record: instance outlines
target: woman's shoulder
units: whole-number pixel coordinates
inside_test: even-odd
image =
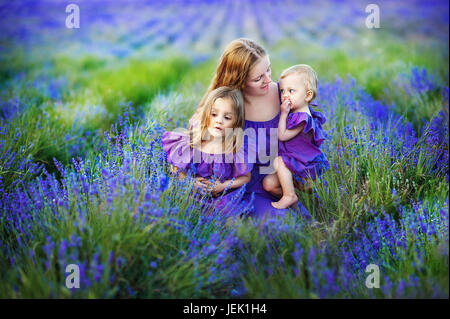
[[[271,96],[272,99],[275,100],[278,105],[282,104],[281,103],[281,96],[279,87],[279,83],[277,82],[271,82],[269,85]]]
[[[278,89],[278,84],[275,82],[271,82],[269,85],[269,92],[266,96],[263,101],[263,103],[265,107],[269,106],[269,109],[273,110],[270,112],[272,116],[270,116],[271,118],[280,112],[281,109],[280,104],[281,106],[279,87]]]
[[[269,85],[269,86],[272,91],[276,91],[278,95],[279,89],[279,83],[277,82],[272,81]]]

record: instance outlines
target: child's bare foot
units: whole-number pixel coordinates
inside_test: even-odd
[[[297,195],[293,194],[294,195],[283,195],[281,199],[277,202],[271,202],[272,206],[278,209],[284,209],[298,202],[298,198]]]

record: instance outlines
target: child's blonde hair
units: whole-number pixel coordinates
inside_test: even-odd
[[[311,66],[304,64],[299,64],[290,67],[286,69],[282,72],[280,76],[280,80],[292,74],[304,75],[305,84],[304,82],[304,84],[307,91],[310,90],[313,92],[312,100],[311,98],[310,102],[312,102],[317,95],[318,81],[317,73],[313,70]]]
[[[198,125],[194,125],[190,130],[191,136],[191,146],[197,145],[200,146],[202,141],[206,135],[212,111],[212,107],[218,98],[229,99],[232,103],[233,113],[233,134],[231,134],[225,138],[225,153],[237,152],[241,147],[243,143],[243,132],[245,120],[244,115],[244,102],[242,94],[240,90],[225,86],[223,86],[209,92],[204,102],[199,115],[199,121]]]

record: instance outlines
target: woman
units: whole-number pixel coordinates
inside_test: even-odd
[[[243,95],[245,104],[245,133],[254,130],[257,148],[256,162],[251,173],[251,179],[247,186],[247,199],[254,191],[254,213],[250,216],[255,217],[265,216],[272,214],[286,213],[288,210],[277,210],[270,203],[279,199],[264,190],[263,179],[268,174],[274,171],[270,169],[278,152],[278,146],[277,129],[281,110],[280,105],[281,104],[278,85],[271,80],[270,59],[263,48],[250,39],[240,38],[229,43],[221,57],[214,76],[208,89],[199,105],[203,105],[206,98],[211,91],[222,86],[227,86],[240,89]],[[264,186],[268,189],[272,186],[278,186],[279,182],[276,177],[270,180],[264,180]],[[195,125],[199,109],[190,120],[191,125]],[[254,145],[246,145],[247,148]]]

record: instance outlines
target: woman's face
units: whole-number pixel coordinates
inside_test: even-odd
[[[247,78],[244,93],[248,95],[257,96],[264,95],[269,92],[269,85],[271,82],[271,74],[270,61],[268,56],[264,56],[259,59],[255,65],[251,68]]]

